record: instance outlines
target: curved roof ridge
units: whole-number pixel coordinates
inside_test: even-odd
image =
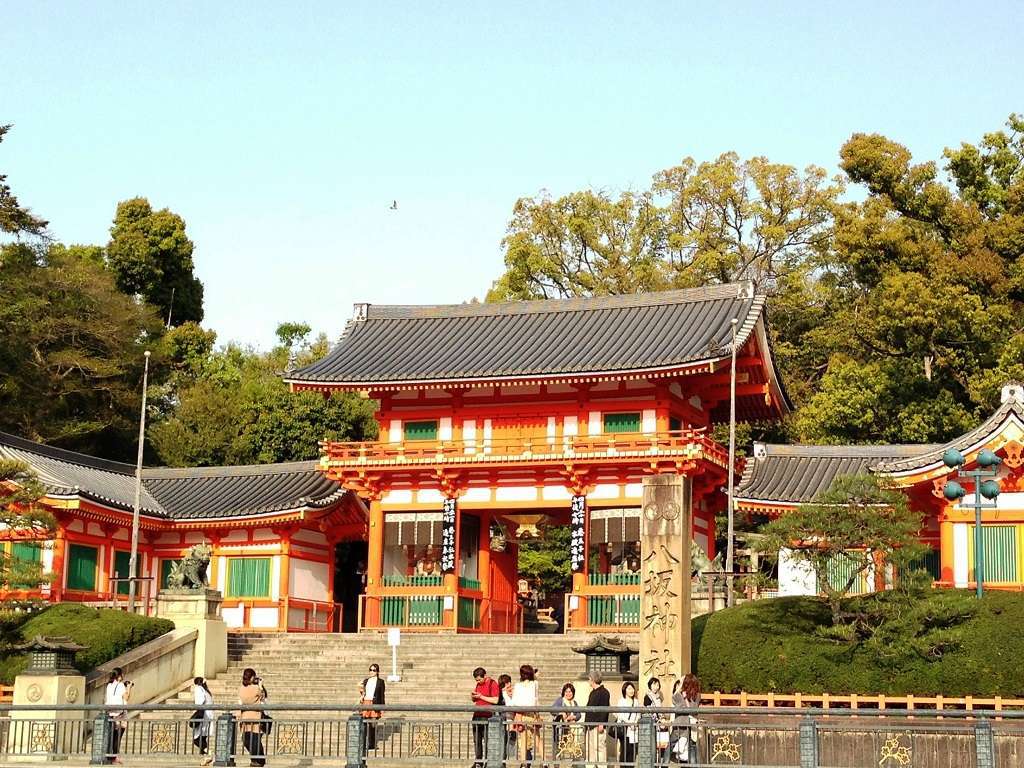
[[[725,298],[755,298],[754,285],[748,280],[708,286],[641,293],[615,294],[598,296],[525,300],[488,303],[484,302],[453,304],[417,305],[384,305],[366,304],[366,321],[395,319],[463,317],[500,315],[557,313],[664,305],[715,300]]]
[[[192,467],[149,467],[143,469],[143,480],[175,479],[239,477],[245,477],[265,475],[315,472],[320,464],[317,460],[300,461],[265,464],[214,466]]]
[[[937,444],[846,444],[838,445],[826,444],[822,445],[808,444],[758,444],[763,448],[766,456],[823,457],[868,457],[914,456],[937,447]]]
[[[37,442],[5,432],[0,432],[0,446],[4,445],[58,461],[69,463],[113,473],[134,475],[135,471],[134,465],[102,458]]]

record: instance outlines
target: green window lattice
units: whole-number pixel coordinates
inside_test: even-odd
[[[118,579],[127,579],[130,575],[130,552],[124,551],[115,551],[114,558],[114,566],[112,576],[116,574]],[[129,591],[129,583],[119,581],[117,585],[117,594],[127,595]]]
[[[271,567],[271,558],[230,558],[227,565],[228,597],[270,597]]]
[[[626,412],[622,413],[605,413],[603,416],[603,429],[605,433],[621,433],[640,432],[641,428],[641,414],[638,412]]]
[[[405,422],[404,427],[404,438],[409,441],[426,440],[436,440],[438,433],[438,422],[435,420],[427,421],[413,421]]]

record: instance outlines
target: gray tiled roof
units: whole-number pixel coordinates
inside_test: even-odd
[[[144,468],[141,511],[151,516],[185,520],[208,519],[258,515],[295,509],[325,507],[341,499],[346,492],[339,484],[326,478],[318,469],[315,461],[277,464],[203,468]],[[121,510],[132,510],[134,502],[134,466],[39,444],[0,432],[0,457],[22,461],[32,467],[49,494],[56,496],[80,496]]]
[[[642,294],[575,299],[433,306],[390,306],[356,305],[365,309],[365,317],[351,320],[338,344],[322,359],[286,376],[291,383],[361,385],[556,375],[574,375],[666,368],[728,357],[732,318],[739,318],[738,340],[742,345],[763,313],[765,297],[754,295],[751,283],[736,283],[702,288]]]
[[[741,481],[737,487],[736,500],[754,502],[801,503],[811,501],[818,493],[827,489],[836,477],[877,469],[883,463],[906,457],[914,456],[933,449],[933,445],[858,445],[828,446],[755,444],[755,456],[748,460]]]
[[[122,509],[132,509],[134,504],[135,466],[102,459],[37,443],[0,432],[0,457],[20,461],[32,467],[40,481],[51,495],[64,497],[77,495]],[[140,508],[142,512],[161,517],[167,517],[165,510],[143,486]]]
[[[144,471],[144,484],[174,519],[204,519],[276,512],[303,507],[325,507],[341,498],[345,492],[339,484],[326,478],[317,468],[317,462],[312,461],[266,465],[176,469],[148,469]]]

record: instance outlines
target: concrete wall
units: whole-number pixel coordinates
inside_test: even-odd
[[[124,678],[135,683],[130,700],[134,705],[161,701],[169,694],[177,690],[187,681],[192,679],[195,661],[196,644],[199,633],[196,629],[175,629],[108,662],[95,670],[88,676],[86,686],[86,701],[90,704],[104,704],[105,689],[110,671],[117,666],[124,669]]]

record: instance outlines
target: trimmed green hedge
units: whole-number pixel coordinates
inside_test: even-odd
[[[77,655],[77,668],[84,673],[130,650],[174,629],[174,623],[168,620],[145,617],[114,609],[95,609],[72,603],[63,603],[48,607],[28,618],[18,629],[21,638],[27,640],[37,635],[50,636],[69,636],[78,643],[89,647]],[[28,664],[27,654],[0,651],[0,683],[9,684]],[[12,645],[18,641],[12,638]]]
[[[819,598],[790,597],[753,602],[693,620],[693,664],[705,690],[791,693],[965,695],[1017,697],[1024,692],[1024,594],[990,591],[979,604],[971,592],[955,590],[931,590],[911,604],[890,612],[891,617],[873,641],[833,639],[825,635],[831,623],[828,605]],[[847,600],[844,609],[851,613],[876,611],[895,602],[891,595],[885,593]]]

